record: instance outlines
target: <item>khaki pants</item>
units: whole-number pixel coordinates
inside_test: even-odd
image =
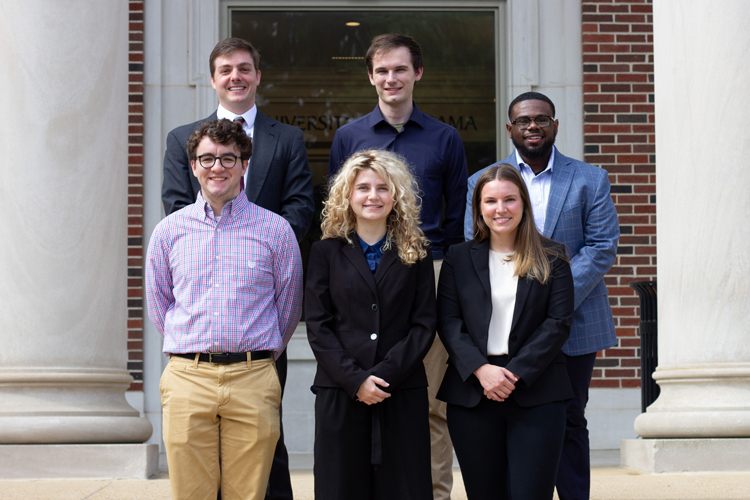
[[[163,414],[163,434],[167,455],[173,499],[215,500],[220,485],[223,500],[247,499],[260,500],[264,498],[274,451],[280,432],[279,406],[281,399],[281,390],[273,359],[266,359],[223,365],[205,363],[173,356],[163,374],[160,385]]]
[[[431,446],[431,458],[433,493],[435,500],[449,500],[453,482],[452,468],[453,462],[453,448],[448,429],[446,417],[446,403],[436,399],[436,395],[446,371],[448,355],[440,339],[436,336],[432,346],[423,361],[428,379],[429,415]],[[434,260],[435,281],[437,286],[440,271],[442,264],[442,260]]]

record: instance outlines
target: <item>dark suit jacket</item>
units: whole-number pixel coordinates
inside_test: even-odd
[[[573,281],[569,264],[559,258],[552,261],[553,276],[546,285],[519,276],[508,348],[509,361],[506,368],[521,378],[511,396],[521,406],[527,407],[571,398],[573,394],[561,348],[568,337],[573,314],[574,298]],[[438,287],[438,333],[449,354],[449,365],[437,397],[447,402],[467,407],[475,407],[483,396],[483,388],[472,372],[487,362],[487,338],[492,309],[489,273],[489,240],[477,244],[474,240],[450,247],[443,262]]]
[[[325,239],[312,244],[305,294],[305,318],[309,341],[318,363],[314,386],[343,388],[353,399],[364,379],[371,375],[379,376],[391,385],[385,391],[428,386],[422,361],[433,341],[436,322],[434,271],[431,256],[410,266],[402,264],[395,250],[385,251],[375,275],[371,273],[359,243],[349,244],[344,239]]]
[[[299,242],[309,228],[314,211],[312,176],[309,165],[302,132],[298,128],[283,124],[266,116],[258,110],[254,126],[253,151],[249,167],[247,196],[250,201],[285,218],[290,224]],[[207,118],[175,129],[168,134],[163,167],[162,199],[166,215],[195,202],[200,186],[192,171],[186,149],[186,143],[191,134],[205,122],[218,119],[216,112]]]

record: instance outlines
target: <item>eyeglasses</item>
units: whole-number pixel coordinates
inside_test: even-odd
[[[542,128],[548,127],[554,120],[554,118],[547,115],[540,115],[534,118],[522,116],[515,119],[511,121],[511,124],[516,125],[520,129],[525,129],[529,127],[532,121],[538,126]]]
[[[231,169],[235,166],[237,161],[241,157],[231,154],[227,154],[217,157],[213,155],[209,154],[205,154],[197,157],[197,158],[202,168],[209,169],[214,166],[217,159],[220,161],[221,166],[227,169]]]

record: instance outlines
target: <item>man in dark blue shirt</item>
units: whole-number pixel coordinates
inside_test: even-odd
[[[421,112],[412,100],[414,85],[423,75],[421,46],[411,37],[395,34],[385,34],[375,38],[366,55],[369,80],[378,93],[378,104],[372,112],[338,129],[333,140],[329,162],[329,177],[337,173],[344,161],[355,152],[363,149],[378,148],[395,152],[405,157],[418,181],[422,200],[421,228],[431,242],[437,282],[437,277],[445,250],[451,245],[463,241],[463,223],[468,174],[463,144],[457,130]],[[449,500],[452,486],[452,448],[445,418],[445,403],[436,400],[435,395],[445,372],[447,354],[437,335],[433,345],[424,361],[429,384],[433,490],[435,500]],[[445,203],[444,220],[440,224]]]

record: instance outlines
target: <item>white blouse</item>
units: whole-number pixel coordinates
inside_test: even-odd
[[[515,265],[510,259],[512,254],[503,254],[489,250],[489,272],[491,292],[492,312],[489,328],[487,349],[488,355],[503,355],[508,354],[508,342],[514,310],[518,280],[518,276],[514,275]]]

